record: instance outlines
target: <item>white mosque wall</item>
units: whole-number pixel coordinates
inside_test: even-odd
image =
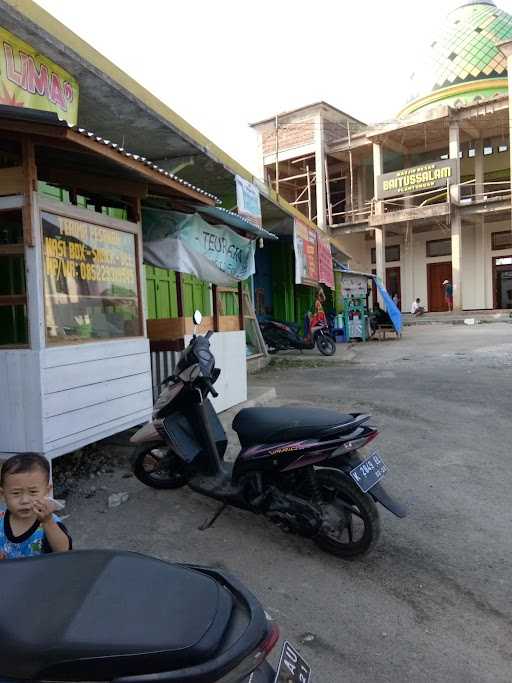
[[[510,221],[485,222],[478,218],[476,223],[464,221],[462,236],[462,308],[467,310],[492,309],[494,305],[493,296],[494,287],[493,278],[493,257],[512,256],[512,250],[492,250],[492,233],[510,229]],[[386,268],[399,266],[401,270],[401,299],[403,312],[409,311],[412,301],[418,297],[428,309],[428,281],[427,264],[451,261],[451,256],[426,257],[427,241],[451,238],[449,229],[427,231],[413,234],[412,273],[408,272],[412,266],[407,261],[404,235],[386,236],[386,245],[400,244],[400,261],[386,263]],[[375,264],[371,264],[371,250],[376,243],[365,239],[364,233],[343,236],[347,249],[353,258],[350,264],[352,269],[370,273]]]

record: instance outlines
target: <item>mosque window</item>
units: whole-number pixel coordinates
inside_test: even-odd
[[[470,148],[469,150],[468,148],[468,157],[470,158],[474,158],[476,154],[476,150],[474,148]]]
[[[446,239],[432,240],[426,242],[426,256],[430,258],[431,257],[449,256],[452,252],[451,238],[444,238]]]
[[[385,262],[393,262],[400,261],[400,244],[396,245],[387,245],[385,248]],[[376,263],[376,249],[374,246],[371,250],[371,263],[374,264]]]
[[[441,155],[440,158],[442,160],[446,160],[450,157],[449,156],[446,152],[445,154]]]
[[[506,144],[500,144],[498,147],[498,152],[500,153],[507,152],[508,150],[508,145]]]
[[[512,234],[510,230],[505,231],[492,232],[492,250],[509,249],[512,247]]]
[[[485,145],[484,143],[484,148],[483,150],[484,156],[488,156],[493,154],[493,148],[491,144],[490,143],[486,143]]]

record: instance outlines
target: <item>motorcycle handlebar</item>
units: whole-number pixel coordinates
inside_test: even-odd
[[[213,334],[213,332],[212,330],[208,331],[204,338],[207,340],[209,340]]]
[[[212,383],[210,379],[205,377],[202,377],[203,381],[206,387],[213,397],[215,398],[219,395],[214,388]]]

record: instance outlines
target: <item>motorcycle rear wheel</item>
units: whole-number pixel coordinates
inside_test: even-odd
[[[315,478],[321,493],[321,505],[324,515],[324,521],[321,529],[313,540],[323,550],[329,553],[346,559],[362,555],[370,551],[377,542],[380,534],[380,522],[377,508],[371,496],[362,492],[346,475],[337,470],[325,468],[315,470]]]
[[[327,356],[331,356],[335,354],[336,350],[336,344],[335,340],[331,337],[327,335],[318,335],[316,338],[316,345],[321,354]]]
[[[138,447],[134,454],[133,465],[133,472],[137,479],[147,486],[157,489],[177,489],[186,485],[190,477],[186,466],[180,458],[169,448],[161,443],[148,443]]]

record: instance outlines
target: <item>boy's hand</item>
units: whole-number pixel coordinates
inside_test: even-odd
[[[40,522],[45,523],[51,520],[53,512],[58,508],[55,503],[47,498],[43,498],[34,501],[33,506],[33,510],[37,517]]]

